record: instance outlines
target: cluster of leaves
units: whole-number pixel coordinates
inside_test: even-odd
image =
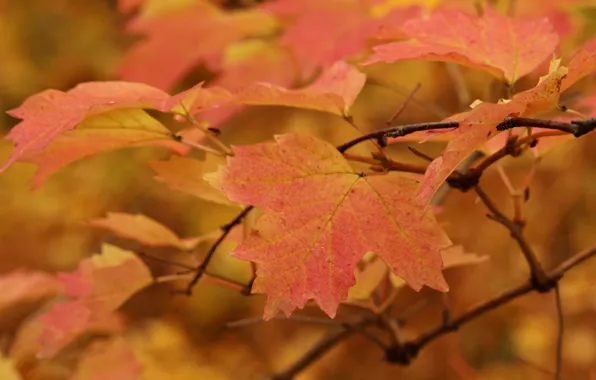
[[[449,266],[483,261],[453,245],[427,206],[439,187],[454,176],[459,165],[478,148],[494,152],[504,144],[496,138],[503,129],[526,126],[517,136],[530,143],[544,137],[559,139],[566,131],[578,137],[593,128],[593,124],[567,123],[569,116],[560,117],[558,127],[527,118],[562,109],[558,102],[562,93],[596,69],[596,40],[589,41],[564,60],[553,58],[560,39],[549,19],[511,18],[485,6],[481,15],[455,10],[439,9],[427,15],[421,6],[394,7],[391,1],[365,0],[310,1],[278,0],[232,12],[209,2],[196,2],[191,9],[177,3],[166,11],[153,1],[142,2],[142,11],[129,27],[147,37],[126,56],[121,70],[124,81],[83,83],[66,92],[50,90],[34,95],[8,114],[22,120],[6,137],[14,143],[14,151],[0,172],[21,161],[36,164],[35,188],[57,171],[79,159],[122,148],[146,146],[164,147],[174,153],[169,160],[149,163],[158,180],[177,190],[234,208],[249,206],[219,234],[182,239],[160,224],[143,216],[116,214],[89,223],[150,246],[171,246],[187,252],[204,240],[217,240],[204,261],[184,273],[192,278],[189,289],[203,276],[216,247],[254,207],[262,213],[231,255],[253,263],[256,268],[250,290],[267,295],[264,318],[271,319],[280,311],[288,315],[312,300],[332,318],[341,303],[367,298],[390,272],[392,286],[429,287],[443,292],[449,290],[442,271]],[[248,106],[280,106],[314,110],[334,115],[353,123],[349,112],[368,79],[360,69],[370,65],[416,59],[451,62],[487,72],[512,88],[518,80],[552,62],[536,86],[495,103],[475,101],[471,109],[432,125],[391,127],[336,147],[314,136],[291,134],[277,135],[274,141],[230,148],[219,139],[220,132],[204,122]],[[42,357],[51,357],[83,334],[114,333],[124,328],[114,312],[128,297],[153,282],[149,271],[133,253],[106,245],[102,254],[82,262],[78,272],[49,277],[36,273],[17,273],[3,277],[19,294],[6,294],[2,307],[65,296],[22,326],[13,348]],[[443,153],[421,171],[405,169],[388,156],[385,147],[409,133],[421,140],[438,135],[448,141]],[[218,74],[208,87],[202,83],[174,95],[166,92],[199,62]],[[116,339],[90,349],[78,372],[86,379],[85,364],[110,360],[115,352],[126,353],[126,344]],[[372,140],[378,151],[369,157],[350,156],[345,150],[364,140]],[[587,97],[579,103],[586,114],[573,113],[574,120],[596,116],[595,97]],[[35,348],[18,345],[20,334],[36,334]],[[355,289],[356,277],[369,278],[366,289]],[[138,1],[121,1],[123,11],[139,6]],[[192,157],[193,149],[207,153],[205,161]],[[169,117],[185,126],[176,129],[163,120]],[[221,166],[214,173],[205,173],[205,167]],[[133,373],[139,369],[130,363],[122,365]],[[519,118],[516,125],[506,123],[510,118]],[[32,279],[47,284],[40,289]]]

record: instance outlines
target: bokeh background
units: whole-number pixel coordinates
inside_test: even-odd
[[[196,236],[214,230],[234,216],[235,210],[174,191],[155,181],[146,161],[166,159],[170,153],[156,148],[139,148],[108,153],[80,161],[52,176],[39,190],[30,190],[34,166],[19,163],[0,175],[0,270],[5,273],[23,266],[52,272],[73,270],[81,259],[97,251],[103,241],[138,250],[136,245],[80,223],[113,211],[146,214],[183,236]],[[285,369],[331,328],[294,321],[273,321],[226,329],[226,323],[261,316],[263,303],[261,296],[245,297],[227,289],[203,281],[191,297],[170,294],[172,288],[182,284],[155,285],[134,296],[122,309],[130,323],[126,336],[145,368],[146,379],[260,379],[264,373]],[[0,130],[4,135],[18,122],[5,114],[29,96],[48,88],[67,90],[82,81],[118,79],[120,64],[138,38],[125,30],[134,13],[121,13],[115,0],[0,0]],[[387,365],[382,352],[358,334],[336,347],[297,377],[301,379],[551,379],[553,375],[557,329],[554,295],[532,293],[470,323],[426,347],[409,367]],[[530,199],[523,206],[528,238],[548,269],[596,241],[596,140],[593,134],[576,141],[562,142],[545,152],[530,188]],[[404,123],[435,120],[466,109],[466,101],[498,99],[504,90],[486,74],[447,64],[417,61],[366,68],[371,79],[353,109],[354,120],[364,131],[381,127],[419,82],[422,86],[397,122]],[[527,267],[514,242],[502,227],[487,219],[485,207],[472,195],[452,191],[443,201],[440,217],[453,241],[472,252],[490,256],[487,263],[448,270],[446,274],[451,288],[449,299],[454,314],[527,278]],[[564,379],[596,378],[596,259],[570,271],[560,283],[565,320]],[[346,122],[314,112],[261,106],[241,112],[222,125],[223,140],[235,144],[253,143],[287,131],[307,132],[339,144],[358,135]],[[549,14],[564,33],[560,52],[565,55],[596,34],[596,1],[519,1],[514,12],[521,18]],[[441,302],[437,292],[401,290],[393,312],[397,316],[408,313],[407,336],[412,336],[439,323]],[[512,199],[495,167],[483,176],[482,185],[505,211],[512,212]],[[64,379],[68,374],[69,359],[60,357],[29,372],[26,379]],[[532,154],[503,160],[503,168],[514,185],[520,185],[534,163]],[[233,244],[223,244],[214,263],[215,271],[242,277],[247,264],[226,256]],[[217,76],[199,64],[170,90],[177,91]],[[581,94],[589,94],[594,83],[589,77],[571,90],[563,100],[572,106]],[[408,162],[423,163],[405,149],[410,142],[391,146],[393,156]],[[433,157],[440,153],[441,141],[415,146]],[[531,88],[544,72],[522,79],[516,89]],[[475,1],[447,1],[449,6],[475,11]],[[0,141],[0,160],[5,160],[13,149],[10,141]],[[153,253],[176,260],[182,253],[165,249]],[[147,261],[155,273],[167,273],[171,267]],[[413,5],[413,1],[388,1],[396,7]],[[500,11],[510,6],[510,1],[493,2]],[[323,313],[312,308],[301,313],[320,317]],[[338,320],[347,314],[341,309]]]

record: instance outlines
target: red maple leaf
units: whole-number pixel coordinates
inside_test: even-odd
[[[366,51],[368,41],[383,26],[397,27],[407,20],[421,15],[421,7],[415,6],[407,8],[394,9],[380,17],[374,17],[371,13],[371,8],[367,1],[355,0],[329,0],[325,1],[311,0],[281,0],[264,4],[261,8],[276,15],[289,24],[279,41],[289,47],[302,66],[302,77],[307,78],[311,77],[318,68],[330,66],[333,62],[360,54]]]
[[[547,18],[537,19],[516,19],[503,16],[487,6],[482,17],[455,10],[436,11],[427,19],[414,19],[405,23],[401,29],[409,38],[408,40],[375,46],[373,54],[365,64],[381,62],[391,63],[402,60],[419,59],[454,62],[486,71],[512,84],[518,79],[534,70],[552,54],[559,41],[558,35],[552,31],[552,26]]]
[[[135,45],[124,58],[120,67],[120,76],[126,80],[142,82],[164,89],[169,89],[194,67],[203,64],[215,71],[219,70],[226,47],[247,37],[270,34],[276,27],[275,18],[257,9],[244,10],[233,12],[226,12],[207,2],[197,2],[194,6],[158,15],[142,16],[132,21],[128,27],[130,31],[141,35],[145,38]]]
[[[296,307],[302,308],[309,299],[314,299],[328,315],[334,316],[339,303],[347,297],[349,287],[354,284],[354,271],[356,263],[369,251],[375,252],[401,277],[415,290],[427,285],[442,291],[448,290],[442,274],[441,248],[451,244],[430,213],[412,203],[418,184],[415,180],[394,174],[368,177],[354,171],[340,153],[331,144],[313,137],[289,134],[276,137],[276,143],[265,143],[234,148],[235,156],[228,159],[228,165],[217,174],[208,178],[225,192],[231,200],[264,208],[265,214],[259,218],[255,231],[232,253],[236,257],[258,263],[257,277],[252,290],[268,295],[265,318],[272,318],[280,309],[289,315]]]
[[[22,158],[34,160],[30,155],[46,147],[58,136],[73,129],[88,118],[88,127],[122,126],[125,130],[131,123],[135,125],[131,129],[140,129],[160,135],[155,137],[165,138],[171,134],[166,128],[156,121],[152,122],[148,115],[139,123],[134,124],[134,117],[144,115],[139,115],[142,111],[134,108],[161,109],[170,96],[166,93],[150,86],[138,83],[116,82],[91,82],[81,84],[67,92],[48,90],[32,96],[25,101],[21,106],[8,112],[12,116],[23,120],[9,132],[6,138],[14,142],[15,148],[7,162],[0,168],[0,172],[4,171],[11,165]],[[99,115],[120,111],[103,120]]]

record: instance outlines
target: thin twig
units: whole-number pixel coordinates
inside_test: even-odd
[[[543,269],[541,264],[523,234],[522,226],[504,215],[495,205],[482,188],[477,185],[474,188],[476,193],[490,211],[489,218],[501,224],[509,230],[511,235],[518,244],[530,268],[532,278],[536,280],[538,286],[542,287],[544,291],[548,291],[555,284],[550,284]]]
[[[561,380],[562,366],[563,344],[564,324],[564,320],[560,292],[558,284],[554,287],[554,291],[556,306],[558,326],[558,330],[556,350],[556,359],[555,376],[555,380]]]
[[[473,307],[459,316],[451,319],[447,324],[443,323],[431,330],[404,344],[404,349],[411,360],[423,347],[442,336],[455,331],[462,325],[475,319],[480,316],[501,306],[524,295],[528,294],[534,291],[541,292],[534,281],[528,281],[520,285],[514,287]],[[562,278],[565,273],[574,267],[596,255],[596,245],[582,251],[564,262],[546,274],[547,279],[556,283]],[[398,364],[408,364],[409,362],[404,363],[394,362]]]
[[[386,123],[389,127],[395,120],[403,111],[412,100],[417,91],[421,88],[421,83],[417,83],[415,87],[409,94],[405,100],[404,100],[400,106],[389,119]]]
[[[189,283],[186,289],[186,294],[191,295],[193,287],[196,285],[205,272],[205,271],[217,249],[221,244],[227,237],[234,227],[242,222],[243,218],[253,209],[253,206],[248,206],[230,222],[222,227],[222,233],[218,239],[214,242],[203,261],[196,269],[196,273],[192,279]]]

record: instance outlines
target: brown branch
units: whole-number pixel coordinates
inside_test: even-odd
[[[549,280],[540,262],[525,238],[522,230],[523,226],[517,223],[503,214],[495,205],[485,192],[478,185],[473,188],[479,197],[489,210],[491,214],[486,215],[491,219],[499,223],[508,229],[512,237],[518,244],[530,268],[531,276],[532,280],[535,281],[537,288],[545,292],[551,290],[556,283]]]
[[[218,239],[214,242],[203,261],[196,269],[196,273],[187,286],[185,293],[191,296],[193,287],[194,287],[205,273],[206,270],[217,249],[226,238],[235,226],[241,223],[244,218],[253,208],[253,206],[248,206],[231,221],[227,224],[221,227],[222,233]],[[248,288],[246,291],[247,292],[251,291]]]
[[[572,134],[576,137],[579,137],[590,132],[596,128],[596,118],[574,120],[568,123],[550,120],[527,118],[507,118],[495,128],[499,131],[520,127],[538,127],[546,129],[556,130]],[[373,140],[382,141],[383,139],[401,137],[417,132],[423,131],[456,128],[460,125],[458,121],[441,121],[439,122],[433,122],[412,124],[390,127],[369,133],[352,140],[337,147],[340,152],[343,153],[350,148],[362,142],[369,140]]]
[[[442,324],[412,340],[405,343],[402,352],[393,352],[395,358],[403,359],[392,361],[392,363],[399,364],[409,364],[411,361],[423,347],[442,336],[448,333],[456,331],[460,326],[475,319],[480,316],[524,295],[528,294],[534,291],[538,292],[542,291],[538,288],[536,283],[531,280],[505,291],[498,295],[477,305],[466,312],[457,317],[452,318],[446,323]],[[586,260],[596,255],[596,245],[578,253],[573,257],[565,261],[554,269],[546,273],[547,279],[556,283],[561,279],[566,272]]]

